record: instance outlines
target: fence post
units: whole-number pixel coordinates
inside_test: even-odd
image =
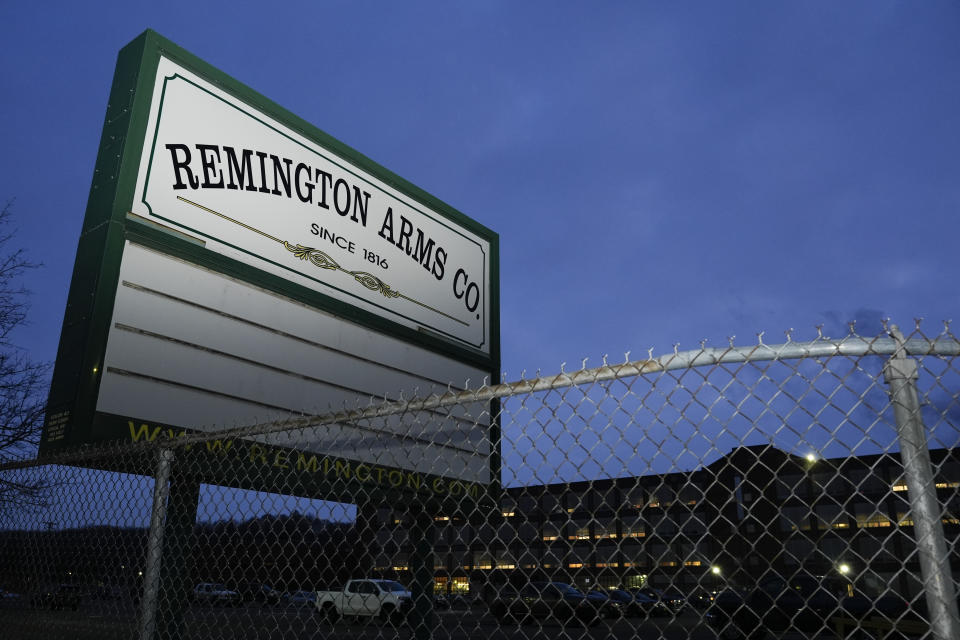
[[[163,540],[168,501],[170,468],[174,455],[171,449],[160,449],[154,475],[155,481],[150,527],[147,540],[147,551],[141,603],[140,625],[139,640],[152,640],[155,634],[157,601],[163,546]]]
[[[888,385],[896,423],[905,479],[908,491],[925,594],[933,637],[939,640],[954,640],[960,637],[960,629],[949,557],[947,551],[932,469],[916,386],[918,376],[916,360],[906,357],[904,336],[894,324],[889,331],[900,347],[884,366],[884,380]]]
[[[435,526],[433,518],[434,510],[423,505],[417,505],[409,512],[412,517],[410,536],[414,543],[413,550],[410,559],[410,568],[414,578],[411,587],[413,607],[409,614],[409,622],[413,629],[413,638],[417,640],[429,640],[433,637],[437,621],[435,616],[433,599]]]
[[[197,517],[201,483],[198,479],[190,475],[188,467],[182,458],[172,465],[170,481],[166,522],[164,530],[164,550],[158,590],[156,624],[158,637],[167,640],[180,640],[186,636],[184,614],[189,605],[192,589],[191,585],[193,549],[193,533]]]

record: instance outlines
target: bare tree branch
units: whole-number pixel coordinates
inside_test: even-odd
[[[24,249],[11,249],[7,246],[15,239],[16,231],[11,225],[12,201],[8,201],[0,210],[0,463],[26,458],[35,454],[44,418],[49,365],[32,360],[26,352],[14,344],[13,339],[16,330],[27,323],[30,293],[20,282],[26,272],[42,266],[27,259]],[[51,483],[45,474],[36,472],[27,474],[8,472],[0,474],[0,512],[10,508],[35,508],[44,506]]]

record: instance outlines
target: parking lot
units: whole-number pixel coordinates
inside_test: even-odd
[[[391,627],[376,621],[341,620],[331,624],[307,607],[250,605],[232,608],[192,606],[184,615],[185,639],[209,639],[272,640],[342,638],[414,638],[414,630],[407,626]],[[605,622],[588,629],[576,626],[564,626],[549,622],[502,626],[481,608],[437,612],[437,626],[433,637],[442,640],[485,638],[490,640],[523,639],[559,640],[577,638],[608,640],[615,638],[716,640],[716,634],[702,622],[699,612],[681,613],[677,617],[649,620],[627,619]],[[82,640],[128,640],[136,636],[138,621],[134,604],[128,601],[84,602],[77,611],[54,611],[7,605],[0,609],[0,628],[4,637],[28,640],[52,640],[59,638]]]

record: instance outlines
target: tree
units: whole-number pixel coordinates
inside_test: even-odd
[[[29,261],[23,248],[8,248],[17,234],[11,223],[12,201],[8,201],[0,211],[0,464],[28,457],[34,453],[39,442],[45,412],[46,394],[49,365],[35,361],[14,343],[15,331],[27,323],[30,293],[22,284],[23,274],[41,265]],[[0,472],[0,511],[11,506],[42,507],[49,482],[44,475],[33,470]]]

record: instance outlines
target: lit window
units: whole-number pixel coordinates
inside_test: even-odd
[[[546,534],[542,537],[544,541],[555,541],[559,539],[559,536],[555,534]]]
[[[568,535],[568,540],[590,540],[590,535],[589,526],[579,526],[575,531]]]
[[[898,492],[904,492],[908,490],[908,487],[904,484],[896,484],[898,485],[893,485],[893,491]]]
[[[870,514],[857,514],[857,528],[873,528],[890,527],[892,523],[888,517],[879,513],[874,513]]]
[[[684,566],[693,567],[698,567],[702,565],[702,562],[698,560],[693,560],[691,561],[686,561],[684,562]]]
[[[515,515],[515,512],[512,510],[508,511],[503,511],[502,514],[505,517],[511,517]]]
[[[581,568],[583,567],[583,563],[571,563],[567,564],[568,568]]]

